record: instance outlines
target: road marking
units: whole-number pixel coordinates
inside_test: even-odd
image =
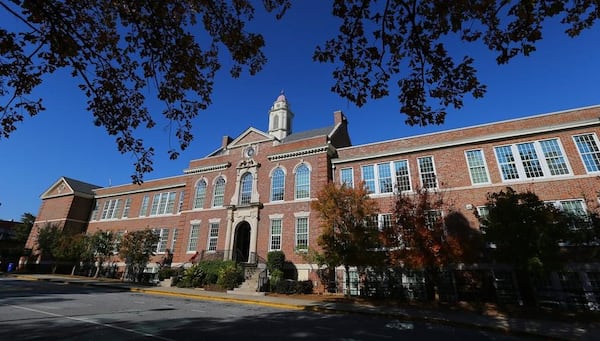
[[[176,341],[173,339],[167,338],[152,334],[148,333],[141,332],[131,329],[112,325],[98,322],[92,320],[81,318],[77,318],[54,313],[26,307],[14,305],[11,305],[11,307],[15,308],[29,311],[56,317],[62,318],[79,322],[88,323],[97,325],[118,330],[124,331],[148,337],[154,338],[167,341]]]

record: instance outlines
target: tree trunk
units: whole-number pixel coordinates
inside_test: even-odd
[[[350,275],[349,266],[347,265],[345,265],[346,283],[346,295],[344,295],[348,298],[350,298],[351,294],[350,293]]]

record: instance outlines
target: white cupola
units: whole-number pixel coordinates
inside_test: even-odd
[[[284,139],[287,136],[292,133],[292,122],[294,115],[291,110],[283,91],[282,91],[274,103],[269,112],[269,134],[275,137],[280,140]]]

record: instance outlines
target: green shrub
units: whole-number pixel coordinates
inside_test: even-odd
[[[283,271],[284,266],[285,262],[285,256],[284,252],[280,251],[272,251],[267,254],[267,268],[270,273],[271,273],[276,270]]]
[[[313,284],[311,280],[303,281],[299,281],[287,279],[288,280],[281,280],[276,283],[275,284],[272,290],[277,293],[284,294],[309,294],[313,292]]]
[[[178,287],[200,287],[206,277],[206,274],[200,265],[201,264],[196,264],[191,267],[185,270],[182,277],[180,281],[176,282]]]
[[[180,268],[163,267],[159,270],[158,275],[158,279],[161,280],[167,279],[171,277],[177,277],[180,273]]]
[[[242,268],[235,265],[228,264],[220,269],[218,278],[217,283],[220,287],[224,289],[231,290],[240,285],[244,280],[244,272]]]
[[[277,289],[279,285],[280,282],[283,282],[283,271],[276,269],[270,272],[269,284],[271,293],[272,292],[280,292]]]

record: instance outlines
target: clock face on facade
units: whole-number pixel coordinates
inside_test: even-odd
[[[244,153],[246,157],[250,157],[249,158],[254,156],[255,155],[255,151],[253,147],[248,147],[246,148]]]

